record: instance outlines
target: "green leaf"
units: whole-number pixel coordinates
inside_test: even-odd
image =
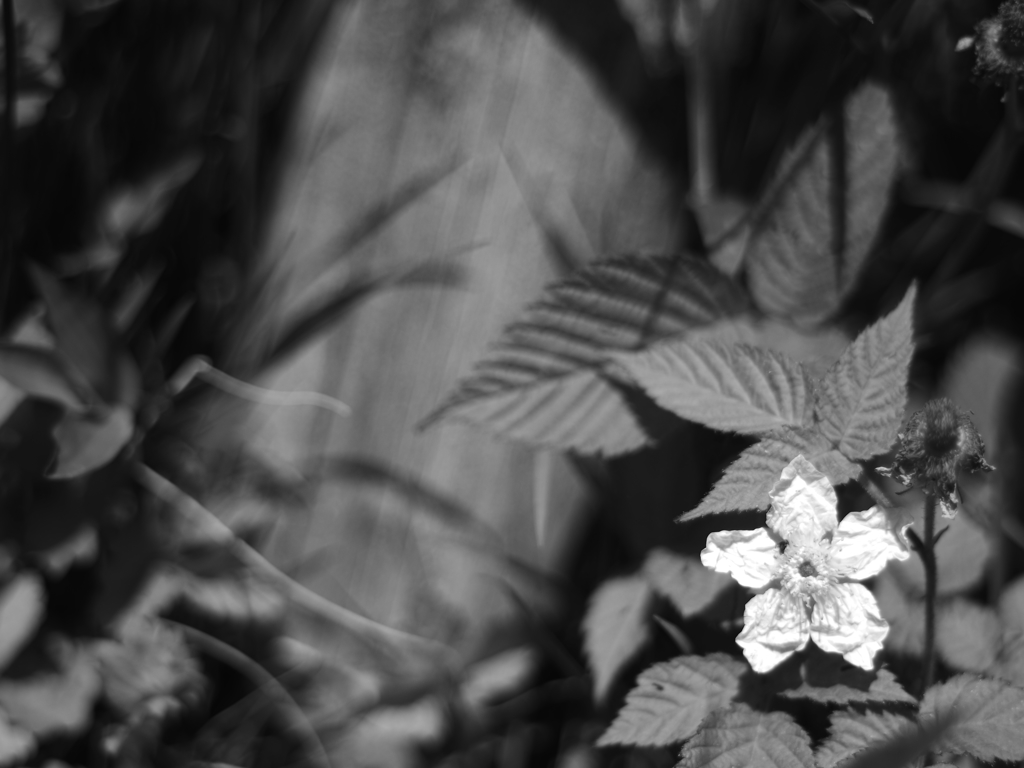
[[[828,738],[820,745],[815,754],[815,760],[820,768],[834,768],[862,751],[916,730],[914,721],[904,716],[889,712],[859,712],[849,710],[832,713]]]
[[[1024,632],[1024,577],[1019,577],[1004,588],[998,599],[998,608],[1000,617],[1008,628]]]
[[[58,455],[55,466],[47,474],[52,479],[66,479],[76,477],[99,468],[112,461],[134,434],[134,416],[126,406],[115,406],[99,418],[95,418],[66,414],[54,429],[54,438],[58,446]]]
[[[892,673],[885,669],[869,672],[845,662],[838,655],[812,651],[801,668],[802,684],[796,688],[780,691],[779,695],[784,698],[809,700],[824,704],[914,704],[917,700],[905,691]]]
[[[730,709],[713,712],[708,716],[695,735],[683,748],[677,768],[731,768],[738,765],[747,768],[809,768],[814,765],[809,736],[790,716],[779,712],[758,712],[744,705],[734,705]]]
[[[36,748],[36,740],[30,732],[18,726],[11,724],[4,712],[0,709],[0,765],[6,766],[23,764]]]
[[[734,582],[728,575],[715,572],[704,566],[698,559],[677,554],[662,548],[656,548],[649,553],[643,567],[643,574],[656,593],[670,600],[683,617],[698,614],[709,606],[724,592],[732,587]]]
[[[808,392],[810,384],[800,364],[776,352],[742,344],[727,345],[715,342],[686,342],[675,341],[657,345],[643,352],[617,356],[614,362],[615,368],[621,368],[661,406],[684,418],[715,429],[751,434],[760,434],[781,427],[806,425],[810,417]]]
[[[983,579],[988,565],[992,562],[994,541],[967,515],[958,515],[956,519],[948,521],[945,532],[939,540],[935,548],[937,562],[941,563],[938,574],[937,593],[944,597],[966,592],[974,588]],[[925,577],[924,568],[917,556],[904,561],[890,561],[889,568],[899,579],[908,593],[923,595],[925,591]],[[914,520],[916,530],[922,530],[924,506],[923,500],[904,508]]]
[[[99,691],[100,681],[94,660],[89,652],[79,647],[64,647],[58,671],[40,673],[25,678],[0,680],[0,707],[7,712],[11,722],[29,731],[39,738],[60,734],[75,734],[85,728],[91,720],[93,703]]]
[[[980,673],[990,669],[995,663],[1002,644],[1003,628],[1002,623],[994,610],[962,598],[956,598],[940,606],[937,613],[936,646],[942,660],[954,670]]]
[[[916,289],[912,286],[897,308],[891,313],[861,333],[824,377],[817,392],[816,407],[822,432],[844,455],[853,460],[867,459],[888,451],[896,438],[905,408],[907,374],[913,351],[913,311]]]
[[[606,580],[592,595],[583,623],[584,647],[594,678],[595,699],[603,699],[620,669],[633,658],[648,641],[650,636],[648,617],[652,595],[646,580],[636,575]]]
[[[835,450],[821,434],[812,429],[784,429],[769,435],[758,443],[744,450],[730,466],[697,508],[680,517],[681,522],[707,515],[733,511],[763,509],[769,505],[769,491],[779,479],[782,471],[796,456],[802,454],[817,468],[828,476],[833,485],[839,485],[855,478],[859,473],[860,469]]]
[[[53,332],[57,349],[73,364],[99,396],[109,403],[115,401],[117,390],[118,343],[111,327],[100,307],[91,300],[76,295],[67,289],[48,271],[36,265],[29,265],[28,271],[46,306],[48,320]]]
[[[39,577],[29,573],[21,573],[8,584],[0,595],[0,671],[1,673],[35,633],[44,617],[45,609],[45,590]]]
[[[884,640],[885,648],[896,653],[918,657],[922,656],[924,641],[924,608],[921,599],[907,594],[891,570],[887,568],[876,578],[873,591],[882,617],[889,623],[889,631]]]
[[[868,84],[848,98],[842,114],[805,132],[783,159],[773,181],[756,213],[746,253],[747,281],[755,302],[768,314],[817,323],[834,313],[857,279],[879,229],[898,166],[899,154],[897,130],[889,97],[881,87]]]
[[[0,376],[28,395],[57,403],[70,411],[81,412],[87,410],[89,397],[83,386],[77,382],[64,361],[50,350],[30,346],[0,343]]]
[[[1024,760],[1024,689],[1000,681],[962,674],[929,689],[925,694],[921,707],[921,721],[925,723],[951,716],[952,722],[940,740],[939,749],[957,754],[969,754],[984,761],[1001,760]]]
[[[744,293],[734,282],[706,262],[689,257],[667,258],[624,257],[594,264],[565,280],[549,286],[540,300],[526,309],[519,320],[508,326],[496,344],[423,425],[447,418],[485,426],[507,437],[533,444],[610,455],[636,449],[650,442],[658,428],[631,406],[629,392],[600,373],[612,353],[634,350],[745,311],[748,305]]]
[[[652,666],[639,675],[636,686],[627,696],[625,703],[612,724],[597,742],[597,746],[622,745],[645,746],[666,746],[684,741],[694,734],[706,716],[731,702],[740,691],[740,677],[749,670],[745,664],[725,654],[717,653],[706,656],[684,656]]]

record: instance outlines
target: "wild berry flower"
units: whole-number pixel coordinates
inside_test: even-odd
[[[879,473],[895,479],[909,487],[919,483],[924,493],[938,499],[943,517],[954,518],[957,510],[958,500],[956,476],[959,469],[991,471],[995,468],[984,460],[985,446],[968,413],[946,398],[928,401],[923,409],[912,416],[899,434],[899,445],[893,466],[878,468]]]
[[[787,466],[769,494],[771,502],[766,528],[712,533],[700,557],[705,566],[730,575],[742,585],[761,591],[746,604],[743,630],[736,639],[755,672],[765,673],[812,641],[822,650],[842,654],[846,660],[869,671],[889,629],[870,590],[856,582],[878,574],[890,559],[906,560],[911,554],[904,534],[907,524],[896,526],[878,507],[848,514],[840,523],[836,515],[837,497],[829,480],[801,455]]]

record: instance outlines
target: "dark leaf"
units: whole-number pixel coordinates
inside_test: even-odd
[[[511,438],[534,444],[608,455],[635,449],[651,441],[651,429],[632,408],[628,392],[603,376],[600,370],[613,353],[640,348],[743,312],[748,307],[743,293],[735,283],[706,262],[689,257],[667,258],[626,257],[593,264],[570,278],[551,285],[540,300],[525,310],[520,320],[507,327],[498,343],[424,424],[448,418],[480,424]]]
[[[897,130],[889,96],[884,89],[868,83],[848,98],[841,116],[831,115],[831,122],[808,130],[785,156],[756,215],[746,254],[748,283],[755,302],[769,314],[817,323],[834,314],[857,279],[878,232],[898,166],[899,152]]]

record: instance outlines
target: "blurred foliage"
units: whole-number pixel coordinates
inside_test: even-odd
[[[676,419],[660,445],[608,461],[574,458],[601,507],[577,540],[558,616],[537,616],[523,603],[521,629],[488,659],[454,660],[447,646],[383,626],[309,592],[258,553],[260,529],[231,531],[196,500],[229,486],[279,510],[304,504],[305,484],[253,465],[194,471],[183,462],[181,409],[214,385],[242,397],[271,397],[216,370],[248,309],[274,288],[255,272],[297,98],[335,2],[327,0],[5,0],[3,134],[0,398],[0,765],[165,766],[330,764],[324,743],[356,733],[344,748],[369,764],[412,759],[430,765],[671,766],[675,751],[593,747],[641,669],[681,653],[735,650],[732,625],[742,597],[694,573],[693,559],[711,526],[670,527],[667,522],[693,506],[749,440]],[[902,160],[878,237],[825,331],[764,322],[757,340],[801,359],[835,359],[851,334],[895,305],[913,279],[919,283],[909,401],[947,393],[975,411],[1001,478],[990,487],[964,483],[965,515],[942,541],[941,624],[983,628],[967,642],[939,642],[943,670],[987,673],[1021,684],[1019,451],[1024,205],[1020,168],[1021,118],[1017,89],[975,78],[973,53],[955,49],[999,4],[961,0],[821,0],[520,1],[517,6],[548,23],[688,198],[688,246],[699,260],[771,184],[784,153],[822,114],[833,114],[866,76],[886,86],[904,142]],[[422,270],[359,275],[293,319],[260,363],[269,366],[300,348],[373,292],[398,285],[454,283],[451,271]],[[875,589],[892,626],[891,669],[905,682],[919,671],[921,575],[913,562],[884,573]],[[348,458],[329,468],[341,482],[382,485],[420,499],[453,528],[474,529],[475,518],[396,468]],[[613,596],[607,615],[644,626],[607,647],[585,649],[580,630],[588,594]],[[450,171],[443,167],[373,208],[340,248],[352,249]],[[321,653],[286,633],[292,619],[327,630],[351,669],[331,672]],[[597,704],[586,662],[588,654],[616,658],[599,672]],[[790,706],[824,735],[826,720],[799,702]],[[694,193],[700,163],[712,183],[712,198]],[[851,490],[841,498],[847,509],[864,498]]]

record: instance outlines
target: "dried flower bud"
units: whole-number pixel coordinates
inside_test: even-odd
[[[996,15],[982,21],[977,27],[974,42],[977,53],[975,72],[977,76],[1002,84],[1009,78],[1015,75],[1024,75],[1024,0],[1008,0],[1000,6]]]
[[[985,445],[973,424],[968,412],[960,408],[946,397],[928,401],[923,410],[915,413],[908,421],[899,435],[899,445],[893,466],[877,468],[882,475],[895,478],[908,487],[919,484],[923,492],[938,499],[944,517],[951,518],[955,516],[958,504],[956,474],[959,469],[991,471],[995,469],[984,460]]]

